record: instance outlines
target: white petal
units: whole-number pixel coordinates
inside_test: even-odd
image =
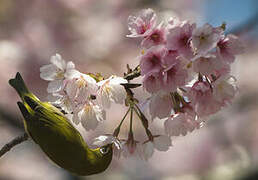
[[[77,113],[76,112],[72,112],[74,113],[73,116],[72,121],[77,125],[81,122],[79,117]]]
[[[121,77],[118,77],[114,76],[110,79],[110,83],[113,84],[121,85],[119,84],[123,83],[125,83],[129,82],[125,79]]]
[[[45,65],[41,67],[40,68],[40,77],[45,80],[50,81],[54,80],[56,75],[56,70],[57,70],[55,66],[52,64],[47,64],[49,65]]]
[[[57,92],[61,90],[63,85],[63,80],[55,80],[50,82],[49,82],[47,90],[48,93],[53,93]]]
[[[106,90],[106,88],[102,89],[104,88],[100,88],[97,93],[97,100],[100,105],[104,108],[106,108],[104,109],[110,108],[111,100],[110,96],[109,91]]]
[[[114,102],[121,104],[123,104],[125,99],[126,99],[126,92],[123,86],[121,85],[113,85],[111,88],[111,93],[112,91],[111,97]]]
[[[79,78],[81,73],[75,69],[67,69],[64,75],[64,77],[68,79]]]
[[[157,94],[152,97],[151,97],[149,105],[150,110],[149,111],[152,118],[153,120],[156,116],[157,117],[161,119],[170,116],[172,109],[172,103],[171,96],[168,94]]]
[[[68,96],[71,100],[75,100],[74,99],[78,90],[78,88],[75,84],[75,80],[67,82],[66,87],[65,85],[65,90]]]
[[[71,61],[69,61],[66,66],[66,70],[73,69],[75,69],[75,64]]]
[[[60,69],[61,70],[63,70],[64,71],[66,67],[66,63],[65,62],[59,54],[55,54],[57,55],[51,57],[50,62]]]
[[[167,151],[172,144],[171,145],[171,140],[168,136],[164,136],[162,135],[154,138],[154,143],[153,141],[155,149],[159,150],[160,151]]]
[[[95,79],[90,76],[86,74],[81,73],[81,77],[85,83],[85,86],[89,92],[94,94],[97,90],[98,88],[97,84]]]
[[[106,119],[106,111],[103,110],[100,106],[96,105],[94,105],[93,108],[93,110],[95,114],[96,118],[98,121],[102,121]]]
[[[152,142],[148,142],[144,144],[143,145],[143,155],[145,160],[148,160],[151,156],[152,158],[152,156],[154,152],[154,146]]]
[[[84,110],[84,108],[81,112],[81,122],[82,126],[88,131],[91,130],[95,130],[97,128],[98,122],[96,117],[92,111],[93,110]],[[80,117],[80,114],[78,114],[79,115]]]
[[[171,118],[167,119],[164,123],[165,133],[170,136],[180,136],[182,133],[182,135],[186,135],[187,134],[187,130],[184,126],[182,120],[178,118],[170,119]]]

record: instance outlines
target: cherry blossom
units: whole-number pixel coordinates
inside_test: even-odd
[[[192,33],[192,47],[193,47],[195,52],[199,54],[205,54],[212,49],[215,48],[220,39],[223,37],[222,33],[223,33],[222,29],[213,27],[209,24],[206,23],[201,27],[194,29]]]
[[[153,155],[154,151],[154,149],[158,150],[159,151],[166,151],[168,150],[170,146],[172,146],[171,140],[170,137],[163,135],[159,135],[155,137],[154,136],[153,141],[149,141],[143,144],[143,157],[146,161],[147,160]]]
[[[202,117],[213,114],[220,110],[222,104],[219,102],[214,98],[212,89],[210,84],[206,81],[198,81],[194,83],[187,95],[194,108],[194,109],[198,116]]]
[[[156,26],[158,21],[155,12],[151,9],[144,9],[134,16],[129,16],[128,25],[130,33],[127,37],[136,38],[141,38],[140,48],[141,54],[138,58],[140,64],[132,70],[128,64],[124,78],[114,75],[105,78],[98,74],[84,74],[75,69],[73,62],[66,63],[58,53],[50,59],[51,64],[45,65],[40,68],[40,77],[49,82],[47,90],[51,97],[51,103],[60,108],[76,125],[81,124],[86,131],[95,130],[106,118],[106,114],[112,103],[125,105],[128,109],[118,125],[114,130],[113,134],[101,135],[95,139],[93,145],[102,146],[108,144],[113,144],[114,154],[118,157],[130,157],[135,156],[147,160],[154,154],[155,150],[167,152],[172,145],[171,136],[184,136],[196,129],[201,128],[210,115],[214,114],[230,103],[236,94],[237,90],[235,79],[230,73],[231,66],[237,55],[243,53],[243,44],[234,34],[225,35],[223,26],[219,27],[214,27],[207,23],[200,27],[188,21],[182,21],[172,17],[166,25],[162,22],[168,22],[162,19],[160,24]],[[133,121],[139,120],[142,127],[148,140],[144,142],[137,140],[141,138],[135,136]],[[154,120],[164,120],[163,129],[166,135],[154,135],[150,123]],[[130,113],[130,126],[127,139],[121,139],[119,135],[122,124],[128,119]],[[147,99],[137,97],[133,90],[141,85],[148,94]],[[142,76],[142,81],[135,83],[134,79]]]
[[[237,91],[237,88],[235,82],[235,78],[232,76],[222,76],[217,79],[217,80],[212,83],[213,87],[213,91],[214,97],[216,100],[220,102],[224,105],[231,104],[232,100],[234,97]]]
[[[196,59],[193,63],[193,71],[197,73],[202,73],[200,74],[205,75],[207,76],[211,74],[216,74],[216,73],[221,75],[227,73],[228,73],[230,68],[228,64],[226,64],[219,58],[214,54],[209,54],[205,56],[202,56]]]
[[[192,116],[186,113],[180,113],[168,118],[164,123],[164,127],[166,134],[168,134],[170,136],[178,136],[182,135],[185,136],[188,132],[192,132],[195,129],[199,128],[201,124],[201,123],[196,120],[196,116]]]
[[[153,29],[153,31],[147,36],[142,40],[141,45],[141,46],[145,48],[149,48],[153,46],[161,45],[166,43],[166,33],[167,29],[164,27],[162,23],[157,27],[158,28]]]
[[[147,91],[151,93],[155,93],[159,91],[160,91],[161,88],[163,84],[162,81],[163,81],[163,77],[162,72],[157,72],[159,73],[150,73],[144,76],[143,81],[143,88]]]
[[[120,77],[112,76],[111,77],[105,80],[103,80],[97,83],[97,84],[99,87],[98,91],[97,92],[97,99],[101,105],[105,108],[109,108],[110,107],[110,103],[113,102],[117,103],[122,104],[126,98],[126,92],[123,86],[119,84],[127,83],[127,80],[124,79]]]
[[[61,90],[63,85],[63,81],[66,76],[72,72],[76,73],[75,72],[75,69],[74,71],[75,66],[73,62],[69,61],[67,64],[62,58],[61,55],[57,54],[54,56],[52,56],[50,60],[51,64],[45,65],[40,68],[40,77],[45,80],[50,81],[48,85],[47,91],[50,93],[57,92]]]
[[[119,153],[122,153],[122,156],[126,158],[131,157],[135,157],[142,158],[142,153],[143,155],[142,149],[142,145],[139,141],[131,140],[130,141],[130,137],[127,141],[123,141],[122,146],[122,151]]]
[[[154,95],[150,98],[149,107],[150,114],[152,118],[153,119],[157,117],[161,119],[170,116],[172,111],[173,105],[172,98],[171,100],[171,95],[167,93],[163,93],[161,92],[159,93]]]
[[[166,51],[166,49],[162,46],[158,46],[160,47],[154,47],[150,49],[144,54],[140,57],[140,66],[142,75],[146,75],[156,73],[160,71],[162,67],[161,62],[162,64],[162,59]]]
[[[127,37],[144,37],[150,34],[155,26],[156,24],[156,16],[155,12],[151,9],[143,9],[142,12],[141,10],[137,16],[129,16],[128,20],[128,24],[129,30],[131,33],[130,35],[127,35]]]
[[[190,24],[189,22],[185,21],[176,23],[173,21],[169,23],[173,24],[173,26],[168,30],[167,39],[167,43],[166,45],[169,50],[177,50],[181,55],[187,58],[192,58],[193,56],[192,48],[191,47],[191,43],[192,31],[196,28],[196,24]]]
[[[180,59],[177,58],[178,56],[177,52],[168,50],[167,52],[162,60],[162,64],[163,70],[162,68],[163,79],[163,83],[162,90],[164,91],[171,92],[176,91],[177,88],[181,86],[185,85],[188,74],[186,70],[180,60]]]
[[[97,127],[99,122],[100,122],[106,119],[106,112],[98,105],[93,103],[93,102],[90,101],[86,103],[76,108],[75,107],[73,118],[73,123],[74,121],[76,125],[77,124],[80,122],[84,128],[88,131],[89,130],[95,130]]]
[[[234,62],[235,59],[235,55],[240,54],[242,54],[244,51],[244,47],[242,43],[238,38],[238,37],[232,34],[230,34],[223,38],[218,42],[217,47],[217,51],[220,58],[224,61],[228,63],[230,63]]]

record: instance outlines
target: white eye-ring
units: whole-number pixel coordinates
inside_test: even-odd
[[[106,154],[109,152],[109,147],[101,147],[100,150],[101,154],[105,155]]]

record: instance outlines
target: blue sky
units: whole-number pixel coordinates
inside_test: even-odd
[[[215,26],[221,25],[222,21],[227,23],[227,27],[229,31],[233,28],[245,22],[246,21],[255,14],[258,10],[258,1],[256,0],[206,0],[204,5],[203,5],[205,16],[206,17],[205,21]]]

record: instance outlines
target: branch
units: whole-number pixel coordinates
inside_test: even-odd
[[[17,137],[10,142],[4,145],[0,151],[0,158],[6,153],[9,151],[15,146],[27,140],[28,140],[29,137],[27,133],[25,133],[21,136]]]
[[[124,79],[129,80],[133,80],[135,78],[139,77],[141,75],[141,71],[139,65],[133,70],[131,70],[128,65],[128,71],[130,71],[124,74]]]

